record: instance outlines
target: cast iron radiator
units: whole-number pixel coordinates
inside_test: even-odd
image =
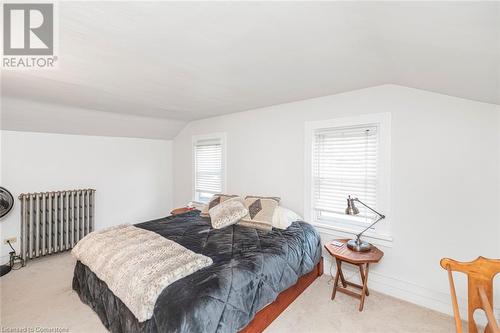
[[[79,189],[75,190],[21,194],[19,198],[21,202],[21,234],[20,251],[24,264],[30,259],[71,249],[83,237],[94,230],[95,208],[95,189]]]

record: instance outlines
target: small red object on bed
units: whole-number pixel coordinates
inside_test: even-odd
[[[193,210],[196,208],[190,207],[181,207],[183,208],[178,208],[174,209],[169,213],[172,215],[177,215],[182,214]]]

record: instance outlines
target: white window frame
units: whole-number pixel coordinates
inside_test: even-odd
[[[390,246],[392,241],[390,205],[391,195],[391,113],[377,113],[343,118],[338,118],[326,120],[305,122],[305,193],[304,214],[307,222],[309,221],[322,232],[337,237],[345,237],[349,238],[358,233],[365,227],[358,222],[351,219],[347,216],[344,218],[337,218],[329,220],[328,223],[317,218],[316,213],[313,208],[313,146],[315,131],[322,129],[374,125],[378,126],[379,143],[378,150],[377,173],[377,210],[386,216],[386,218],[364,233],[363,237],[376,244]]]
[[[198,141],[213,140],[220,140],[222,147],[222,177],[221,192],[224,193],[226,192],[227,177],[227,137],[225,132],[218,132],[216,133],[207,134],[201,135],[194,135],[192,138],[192,158],[191,162],[192,168],[192,178],[191,176],[192,184],[192,198],[193,202],[202,203],[196,199],[196,156],[195,147]]]

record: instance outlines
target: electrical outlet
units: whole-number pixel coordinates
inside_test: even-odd
[[[4,239],[4,244],[6,245],[9,243],[7,243],[8,241],[12,244],[16,242],[17,242],[17,237],[10,237],[12,238],[8,238]]]

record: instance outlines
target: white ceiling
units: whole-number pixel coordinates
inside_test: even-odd
[[[2,71],[2,97],[85,109],[186,121],[388,83],[398,84],[485,102],[500,104],[500,2],[164,2],[61,2],[59,6],[60,53],[58,69],[50,71]]]

